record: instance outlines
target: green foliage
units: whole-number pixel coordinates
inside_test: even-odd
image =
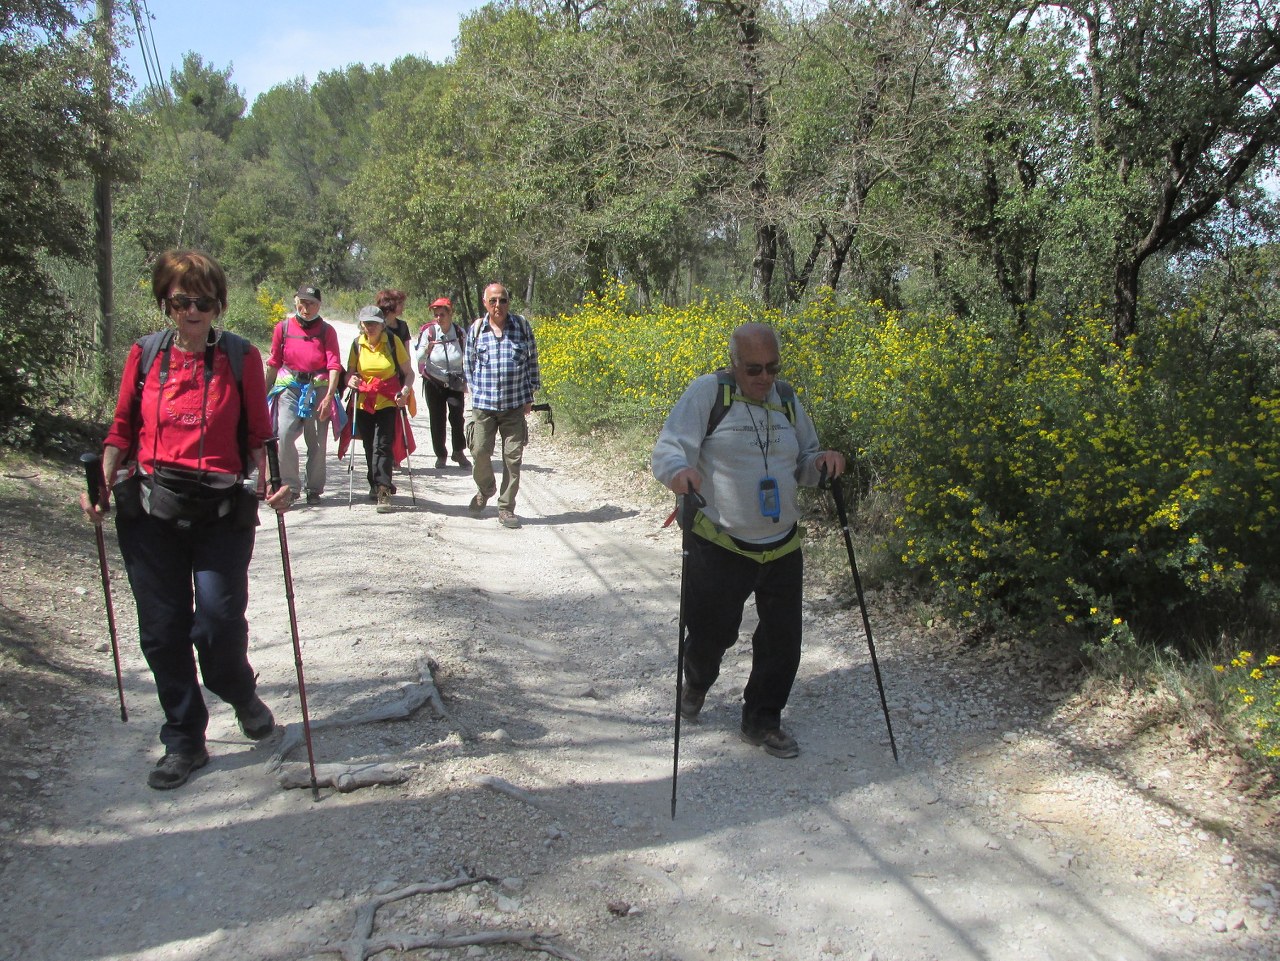
[[[1151,332],[1122,348],[1113,345],[1109,321],[1093,315],[1042,320],[1040,336],[1013,333],[1003,321],[960,322],[951,316],[894,312],[876,304],[848,308],[826,296],[787,316],[734,302],[705,300],[686,309],[631,310],[626,290],[617,287],[570,314],[542,319],[537,327],[546,388],[571,419],[593,428],[614,419],[657,426],[692,376],[722,367],[729,331],[744,320],[774,323],[783,343],[784,374],[795,386],[826,444],[854,455],[856,478],[895,504],[895,529],[887,540],[901,572],[929,584],[951,614],[975,627],[1015,623],[1097,644],[1184,637],[1260,610],[1269,615],[1280,557],[1280,388],[1275,357],[1207,325],[1202,311],[1186,311],[1150,321]]]
[[[1280,757],[1280,655],[1270,654],[1260,657],[1249,651],[1241,651],[1226,665],[1214,665],[1229,690],[1228,709],[1239,721],[1246,741],[1257,754],[1274,764]]]
[[[94,169],[120,176],[127,174],[128,151],[103,155],[98,142],[117,142],[125,133],[108,109],[113,87],[102,62],[78,28],[72,4],[38,0],[0,9],[0,154],[0,356],[0,438],[22,442],[30,437],[34,415],[64,399],[69,386],[62,338],[51,332],[67,328],[67,303],[53,276],[59,263],[89,256],[92,236],[87,199]]]

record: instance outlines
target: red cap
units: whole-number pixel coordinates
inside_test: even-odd
[[[443,307],[452,308],[452,304],[450,298],[442,297],[437,299],[430,304],[430,308]]]

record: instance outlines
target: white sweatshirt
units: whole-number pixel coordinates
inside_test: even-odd
[[[810,418],[797,401],[796,422],[793,426],[781,410],[771,410],[735,397],[724,418],[710,436],[706,436],[707,423],[719,390],[716,375],[707,373],[694,380],[673,407],[656,441],[651,463],[653,475],[666,486],[682,468],[693,467],[703,476],[701,492],[708,505],[702,510],[706,517],[733,537],[749,543],[765,543],[782,537],[798,520],[797,491],[799,485],[815,486],[820,476],[814,462],[820,452],[817,432]],[[781,515],[776,523],[761,513],[758,486],[766,475],[777,480]],[[775,385],[766,401],[775,407],[782,408]]]

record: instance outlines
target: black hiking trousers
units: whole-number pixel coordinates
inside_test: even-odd
[[[749,728],[769,730],[778,727],[800,664],[802,637],[803,552],[797,549],[780,558],[763,564],[694,535],[689,538],[690,550],[685,572],[687,596],[686,610],[687,640],[685,657],[686,685],[698,691],[707,691],[719,676],[723,655],[736,642],[747,598],[754,592],[759,622],[752,636],[752,668],[743,696],[742,723]]]

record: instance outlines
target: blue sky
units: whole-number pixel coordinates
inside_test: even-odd
[[[251,106],[258,95],[276,85],[302,75],[312,83],[319,72],[340,69],[354,63],[386,65],[409,53],[438,63],[452,57],[459,23],[463,15],[483,5],[482,0],[344,0],[212,0],[202,3],[185,0],[138,0],[138,10],[151,12],[150,29],[165,81],[187,51],[194,51],[220,70],[232,66],[232,78]],[[141,89],[147,80],[128,0],[117,0],[122,33],[133,45],[121,48],[122,61]]]

